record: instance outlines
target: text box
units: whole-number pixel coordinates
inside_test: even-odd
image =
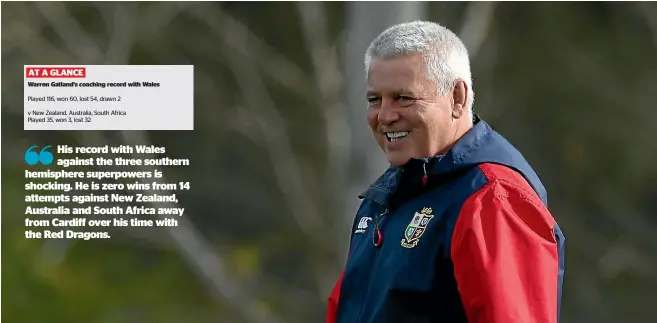
[[[25,65],[24,106],[24,130],[194,130],[193,91],[193,65]]]

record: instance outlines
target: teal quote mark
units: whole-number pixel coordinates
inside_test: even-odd
[[[40,162],[44,165],[50,165],[53,161],[54,157],[52,153],[45,150],[52,147],[51,145],[46,146],[37,153],[33,149],[39,146],[33,145],[27,149],[25,156],[25,160],[28,165],[35,165]]]

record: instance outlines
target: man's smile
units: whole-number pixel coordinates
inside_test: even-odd
[[[388,140],[388,141],[393,142],[401,140],[408,136],[408,134],[411,132],[407,131],[399,131],[397,132],[384,132],[385,135]]]

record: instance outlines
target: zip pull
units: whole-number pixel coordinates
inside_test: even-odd
[[[428,176],[426,170],[426,162],[424,162],[423,165],[423,171],[424,173],[422,179],[422,185],[425,186],[427,184],[428,180]]]
[[[385,208],[384,212],[375,218],[375,224],[373,232],[372,241],[375,248],[379,248],[382,246],[383,240],[383,236],[382,232],[379,227],[380,222],[383,216],[387,214],[389,210]]]

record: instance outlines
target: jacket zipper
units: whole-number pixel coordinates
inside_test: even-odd
[[[363,310],[367,303],[371,289],[372,285],[373,278],[378,268],[377,263],[377,257],[382,247],[378,247],[374,246],[374,239],[373,242],[372,249],[374,254],[372,261],[373,266],[370,277],[368,279],[368,285],[366,293],[359,309],[356,317],[354,322],[356,323],[360,322],[360,317]],[[381,230],[380,225],[382,224],[384,216],[390,211],[386,208],[375,220],[375,226],[373,229],[373,238],[377,234],[375,230]]]

